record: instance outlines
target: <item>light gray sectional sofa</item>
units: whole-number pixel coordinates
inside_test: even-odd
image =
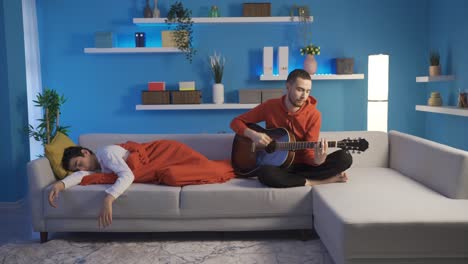
[[[362,154],[353,155],[354,163],[348,171],[349,179],[348,183],[339,183],[308,187],[277,189],[264,186],[254,179],[236,179],[220,184],[186,186],[182,188],[147,184],[133,184],[114,204],[114,219],[111,226],[102,230],[98,229],[97,218],[107,185],[76,186],[61,193],[56,210],[48,205],[47,194],[55,179],[47,159],[43,158],[31,161],[28,166],[30,192],[34,230],[40,232],[43,240],[47,240],[47,232],[89,231],[96,232],[240,231],[257,230],[315,229],[336,263],[468,263],[468,153],[423,139],[394,131],[389,133],[358,131],[348,132],[322,132],[320,136],[332,140],[362,137],[369,141],[369,149]],[[78,143],[91,149],[104,145],[124,142],[128,140],[143,142],[164,138],[178,140],[187,144],[211,159],[229,159],[234,134],[176,134],[170,135],[86,134],[81,136]]]

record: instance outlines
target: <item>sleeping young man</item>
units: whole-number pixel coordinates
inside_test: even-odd
[[[93,184],[106,184],[113,183],[113,185],[105,190],[106,194],[98,220],[98,227],[108,227],[112,222],[112,205],[115,200],[130,187],[133,182],[144,183],[163,184],[173,186],[181,186],[199,184],[219,183],[228,181],[235,176],[229,161],[212,161],[184,144],[171,140],[158,140],[152,142],[144,143],[128,142],[123,144],[111,145],[100,148],[94,153],[89,149],[79,146],[70,147],[65,149],[62,161],[63,169],[75,172],[55,183],[49,193],[48,199],[51,206],[57,208],[56,202],[60,192],[78,184],[84,185]]]

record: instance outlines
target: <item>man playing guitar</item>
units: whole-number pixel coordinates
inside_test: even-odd
[[[288,75],[286,83],[286,94],[279,98],[268,100],[249,111],[240,115],[232,120],[230,126],[237,135],[250,139],[256,146],[265,147],[272,143],[272,138],[266,133],[250,128],[249,124],[265,121],[266,129],[283,128],[292,133],[297,141],[317,142],[313,148],[305,149],[296,151],[291,166],[285,167],[261,164],[249,173],[238,173],[239,176],[248,177],[258,176],[259,181],[268,186],[280,188],[302,186],[313,186],[319,184],[339,182],[346,182],[348,178],[344,171],[352,165],[352,156],[346,151],[341,149],[327,155],[328,142],[323,138],[318,142],[321,123],[321,113],[316,109],[317,100],[310,95],[312,84],[311,75],[302,69],[295,69]]]

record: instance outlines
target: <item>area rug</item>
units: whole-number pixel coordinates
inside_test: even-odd
[[[290,264],[299,263],[322,264],[333,264],[320,239],[303,241],[293,239],[287,240],[283,239],[275,240],[216,240],[208,241],[204,240],[178,241],[156,241],[151,239],[135,241],[89,241],[81,239],[54,239],[46,243],[41,244],[36,241],[8,243],[0,247],[0,263],[17,264],[44,263],[105,264],[124,263],[128,264],[165,263],[195,263],[230,264],[263,263],[267,264],[284,263]]]

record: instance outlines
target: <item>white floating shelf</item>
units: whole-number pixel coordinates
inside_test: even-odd
[[[86,53],[181,53],[182,51],[177,48],[169,47],[138,47],[134,48],[85,48],[84,51]]]
[[[420,76],[416,77],[416,82],[434,82],[447,81],[451,81],[455,80],[455,76],[453,75],[442,75],[438,76]]]
[[[297,16],[292,17],[288,16],[281,17],[277,16],[275,17],[193,17],[192,19],[193,23],[197,24],[220,23],[292,23],[296,23],[300,21]],[[166,25],[165,18],[133,18],[133,23],[141,26],[146,25]],[[310,22],[313,22],[313,17],[310,15]]]
[[[416,105],[416,110],[419,111],[429,112],[436,113],[452,115],[464,116],[468,116],[468,108],[460,108],[452,106],[434,106],[420,105]]]
[[[238,109],[250,109],[255,107],[259,104],[249,104],[229,103],[224,104],[177,104],[155,105],[136,105],[136,110],[209,110]]]
[[[363,79],[365,78],[364,74],[320,74],[314,75],[316,74],[312,75],[311,76],[312,80],[346,80]],[[267,76],[261,75],[260,78],[261,81],[277,81],[286,80],[288,76],[278,76],[280,75]]]

